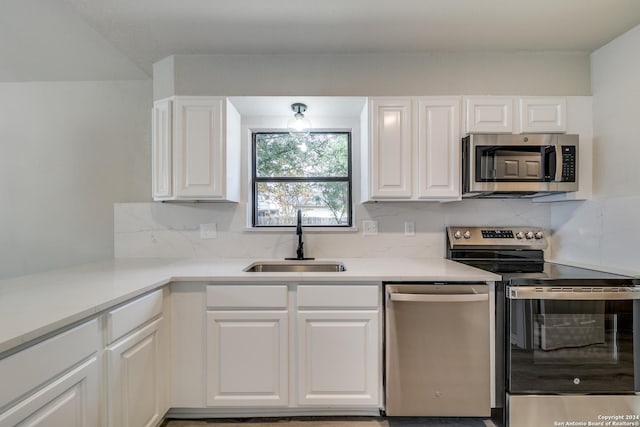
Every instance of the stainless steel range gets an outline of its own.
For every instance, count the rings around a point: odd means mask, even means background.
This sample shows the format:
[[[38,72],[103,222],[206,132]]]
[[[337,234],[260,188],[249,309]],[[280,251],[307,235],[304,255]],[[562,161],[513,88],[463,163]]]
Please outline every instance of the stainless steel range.
[[[640,280],[629,277],[592,270],[545,262],[544,251],[548,245],[545,230],[533,227],[464,227],[447,227],[447,258],[500,274],[504,280],[496,284],[496,381],[498,410],[504,409],[504,423],[514,427],[536,427],[578,425],[640,425]],[[630,424],[613,424],[621,420]]]

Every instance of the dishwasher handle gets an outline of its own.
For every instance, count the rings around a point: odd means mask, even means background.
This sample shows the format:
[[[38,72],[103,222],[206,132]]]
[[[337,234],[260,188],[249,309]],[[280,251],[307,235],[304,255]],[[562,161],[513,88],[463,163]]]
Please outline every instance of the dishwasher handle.
[[[404,302],[451,302],[455,303],[470,302],[488,301],[489,297],[488,293],[466,294],[428,294],[396,293],[392,292],[388,294],[391,301]]]

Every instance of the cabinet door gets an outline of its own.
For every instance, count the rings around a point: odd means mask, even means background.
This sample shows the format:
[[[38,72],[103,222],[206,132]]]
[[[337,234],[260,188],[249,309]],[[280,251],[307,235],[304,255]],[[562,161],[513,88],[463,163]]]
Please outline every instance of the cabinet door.
[[[106,353],[108,368],[108,425],[112,427],[144,427],[155,426],[162,418],[167,409],[161,396],[165,386],[163,357],[164,352],[161,346],[160,332],[163,318],[159,318],[138,331],[108,347]]]
[[[175,100],[175,125],[173,142],[174,168],[174,186],[175,196],[179,198],[196,199],[202,198],[211,199],[223,199],[225,195],[225,156],[224,137],[225,133],[224,98],[184,98],[180,97]]]
[[[379,405],[379,396],[381,372],[380,368],[378,318],[378,311],[299,311],[298,316],[298,395],[297,404],[304,405],[375,406]]]
[[[172,114],[173,102],[170,100],[162,100],[154,103],[152,114],[152,195],[155,200],[169,199],[172,195],[172,132]]]
[[[566,132],[567,127],[566,114],[566,98],[560,97],[524,97],[520,99],[520,124],[522,133],[551,132]]]
[[[412,178],[412,136],[411,113],[411,98],[394,99],[380,98],[375,98],[370,101],[370,156],[369,160],[370,198],[375,199],[410,199],[412,192],[411,184]]]
[[[286,406],[288,402],[288,318],[286,311],[247,312],[209,311],[207,315],[207,406]]]
[[[466,125],[465,129],[467,133],[513,133],[513,110],[514,106],[512,97],[467,97],[465,99],[466,121]]]
[[[99,373],[97,357],[95,355],[90,358],[61,377],[36,392],[27,398],[10,407],[0,414],[0,427],[31,426],[98,427],[99,423],[98,413],[99,403]]]
[[[460,98],[450,97],[448,98],[419,98],[418,103],[418,169],[419,173],[417,197],[421,199],[442,200],[455,200],[461,198],[460,182]]]

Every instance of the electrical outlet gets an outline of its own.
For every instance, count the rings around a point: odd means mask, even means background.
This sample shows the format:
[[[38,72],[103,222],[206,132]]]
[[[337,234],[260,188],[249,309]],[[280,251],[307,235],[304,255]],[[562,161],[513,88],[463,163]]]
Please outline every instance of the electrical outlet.
[[[415,234],[415,222],[409,222],[409,221],[404,223],[404,235],[407,236],[414,236]]]
[[[378,233],[378,222],[374,220],[364,220],[362,221],[363,231],[363,235],[377,235]]]
[[[217,237],[217,228],[216,223],[211,223],[207,224],[200,224],[200,238],[203,239],[216,239]]]

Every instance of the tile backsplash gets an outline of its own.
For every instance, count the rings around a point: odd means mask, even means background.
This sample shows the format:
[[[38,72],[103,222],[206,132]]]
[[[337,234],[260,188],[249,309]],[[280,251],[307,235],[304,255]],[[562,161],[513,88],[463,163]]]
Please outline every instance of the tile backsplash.
[[[467,200],[442,204],[417,202],[401,203],[387,202],[355,205],[355,222],[358,231],[315,232],[305,228],[305,255],[318,258],[353,257],[443,257],[445,252],[445,225],[529,225],[550,228],[550,209],[548,204],[540,204],[525,200],[489,200]],[[246,203],[148,203],[119,203],[114,205],[115,243],[116,258],[141,257],[182,257],[205,258],[214,257],[279,258],[294,256],[297,243],[296,231],[256,231],[247,229]],[[216,239],[200,239],[200,224],[216,223]],[[378,222],[378,235],[362,235],[362,220],[374,220]],[[404,222],[415,222],[415,236],[404,236]]]

